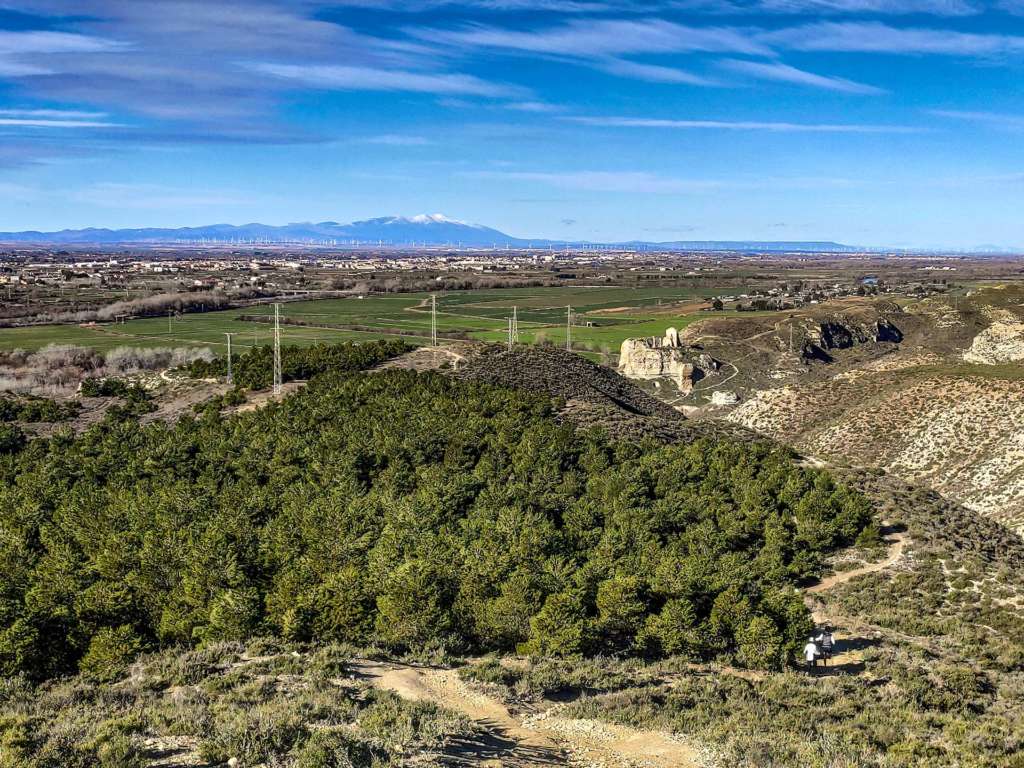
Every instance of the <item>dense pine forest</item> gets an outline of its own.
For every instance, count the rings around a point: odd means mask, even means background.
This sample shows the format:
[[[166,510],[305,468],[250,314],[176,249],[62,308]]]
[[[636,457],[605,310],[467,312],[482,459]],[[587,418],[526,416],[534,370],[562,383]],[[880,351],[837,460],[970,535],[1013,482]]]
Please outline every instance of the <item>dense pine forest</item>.
[[[0,461],[0,672],[39,680],[80,671],[97,680],[113,678],[141,651],[271,635],[293,641],[375,643],[396,650],[441,649],[453,652],[513,651],[550,656],[610,654],[718,659],[753,668],[780,668],[790,660],[811,627],[811,617],[793,585],[820,571],[823,555],[873,530],[870,504],[820,471],[799,467],[784,449],[705,440],[683,445],[614,441],[597,431],[581,431],[557,419],[558,403],[540,394],[405,370],[354,373],[401,351],[391,342],[377,345],[342,345],[305,354],[324,363],[290,375],[316,374],[300,392],[258,411],[224,416],[215,407],[174,423],[144,425],[124,409],[76,437],[69,433],[11,448]],[[258,354],[235,367],[250,385],[263,384],[268,362]]]

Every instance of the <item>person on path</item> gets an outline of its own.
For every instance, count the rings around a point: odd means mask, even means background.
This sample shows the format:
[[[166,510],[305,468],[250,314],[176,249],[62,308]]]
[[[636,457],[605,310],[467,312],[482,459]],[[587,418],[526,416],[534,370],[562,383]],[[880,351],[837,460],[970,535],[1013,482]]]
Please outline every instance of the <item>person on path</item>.
[[[825,626],[823,630],[815,639],[821,650],[821,656],[823,665],[827,667],[827,663],[831,659],[835,643],[834,635],[830,626]]]
[[[804,656],[809,674],[817,665],[817,660],[821,652],[816,642],[814,637],[810,637],[804,648]]]

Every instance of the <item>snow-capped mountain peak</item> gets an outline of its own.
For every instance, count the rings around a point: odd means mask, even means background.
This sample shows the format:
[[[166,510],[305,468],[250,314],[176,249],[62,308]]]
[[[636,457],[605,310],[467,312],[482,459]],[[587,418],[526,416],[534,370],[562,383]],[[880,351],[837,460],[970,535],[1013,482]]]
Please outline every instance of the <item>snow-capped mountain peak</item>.
[[[465,226],[469,226],[466,222],[450,218],[440,213],[434,214],[421,214],[412,217],[408,220],[414,223],[422,223],[427,224],[431,223],[446,224],[453,224]]]

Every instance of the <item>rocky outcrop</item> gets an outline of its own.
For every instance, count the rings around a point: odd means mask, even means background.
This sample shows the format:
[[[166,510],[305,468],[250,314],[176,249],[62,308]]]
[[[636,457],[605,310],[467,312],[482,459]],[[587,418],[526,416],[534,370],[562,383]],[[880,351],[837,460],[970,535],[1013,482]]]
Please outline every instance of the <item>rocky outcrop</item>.
[[[651,339],[628,339],[623,342],[620,352],[618,371],[623,375],[635,379],[649,379],[670,378],[683,391],[689,391],[694,384],[696,367],[687,358],[683,348],[660,346],[653,344]]]
[[[805,340],[801,349],[801,356],[807,361],[818,361],[829,362],[833,359],[828,353],[833,350],[848,349],[858,344],[878,342],[900,343],[903,339],[903,334],[895,324],[885,318],[870,322],[855,322],[840,315],[811,324],[806,330]]]
[[[695,383],[709,373],[717,372],[720,364],[705,353],[692,358],[682,343],[677,328],[668,328],[664,337],[626,339],[621,346],[618,371],[629,378],[650,380],[665,378],[671,379],[682,392],[689,392]]]
[[[977,335],[963,357],[966,362],[991,365],[1013,362],[1024,360],[1024,323],[1012,321],[997,321]]]

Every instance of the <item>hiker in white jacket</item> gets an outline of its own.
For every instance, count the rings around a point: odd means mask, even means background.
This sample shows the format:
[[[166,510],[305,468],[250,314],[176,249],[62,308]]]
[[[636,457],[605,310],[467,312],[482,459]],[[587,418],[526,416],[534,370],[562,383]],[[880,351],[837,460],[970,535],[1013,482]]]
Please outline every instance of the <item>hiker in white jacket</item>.
[[[817,660],[821,653],[820,649],[816,642],[814,637],[810,637],[803,651],[808,670],[809,672],[817,666]]]

